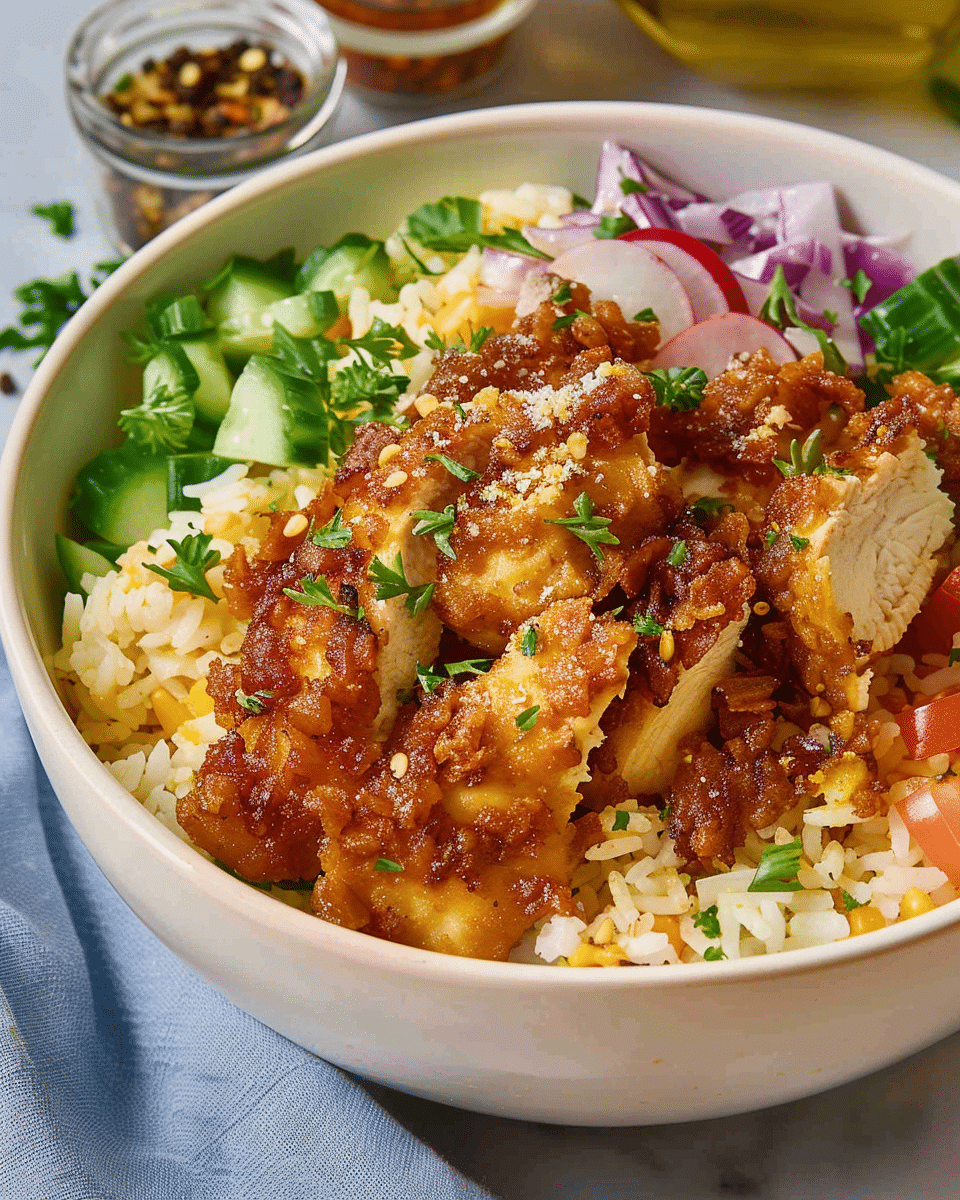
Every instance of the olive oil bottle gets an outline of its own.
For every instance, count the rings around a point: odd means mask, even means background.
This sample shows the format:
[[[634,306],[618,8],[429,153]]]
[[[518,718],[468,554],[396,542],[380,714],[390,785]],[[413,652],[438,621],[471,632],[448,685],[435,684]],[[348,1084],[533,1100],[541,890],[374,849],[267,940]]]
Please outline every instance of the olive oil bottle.
[[[633,21],[663,48],[696,70],[721,79],[750,86],[849,88],[896,84],[925,69],[937,50],[960,28],[959,0],[763,0],[753,3],[742,0],[617,0]]]

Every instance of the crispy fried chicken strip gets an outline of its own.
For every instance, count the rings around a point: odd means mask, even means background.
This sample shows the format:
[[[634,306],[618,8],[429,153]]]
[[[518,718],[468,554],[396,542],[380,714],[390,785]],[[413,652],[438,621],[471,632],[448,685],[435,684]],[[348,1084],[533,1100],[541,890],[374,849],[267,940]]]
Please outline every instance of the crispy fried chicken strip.
[[[593,616],[588,599],[558,601],[536,620],[536,653],[524,654],[519,632],[489,673],[462,683],[445,683],[416,710],[403,713],[382,754],[347,807],[327,803],[318,796],[326,840],[312,905],[319,916],[396,941],[443,952],[485,958],[504,958],[523,932],[543,914],[571,911],[570,874],[596,831],[594,817],[579,826],[570,823],[591,749],[601,740],[600,719],[609,702],[623,690],[635,636],[627,623]]]
[[[867,703],[870,658],[895,646],[920,607],[938,567],[937,555],[952,532],[953,504],[940,489],[940,472],[924,452],[924,445],[913,427],[915,417],[908,407],[891,400],[850,422],[851,446],[831,456],[830,465],[849,474],[811,474],[785,479],[774,492],[766,510],[765,544],[757,556],[757,573],[775,606],[791,625],[790,651],[804,687],[836,708],[862,712]]]

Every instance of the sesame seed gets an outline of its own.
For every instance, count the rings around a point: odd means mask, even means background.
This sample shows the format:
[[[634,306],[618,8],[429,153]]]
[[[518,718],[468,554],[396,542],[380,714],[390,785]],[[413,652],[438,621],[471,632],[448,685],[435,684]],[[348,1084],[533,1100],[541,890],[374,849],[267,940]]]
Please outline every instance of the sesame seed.
[[[399,780],[406,774],[409,764],[408,756],[402,752],[397,752],[392,757],[390,761],[390,770],[394,777]]]
[[[378,458],[378,465],[383,468],[400,453],[400,446],[396,443],[392,443],[383,447],[380,452]]]
[[[297,513],[290,517],[283,529],[283,535],[287,538],[292,538],[297,536],[307,529],[309,524],[307,517],[302,513]]]
[[[397,470],[390,474],[384,481],[384,486],[391,489],[398,488],[404,484],[408,478],[408,473],[402,470]]]
[[[267,59],[263,49],[258,47],[250,47],[239,57],[238,64],[241,70],[247,73],[252,73],[257,71],[266,65]]]
[[[414,405],[422,419],[438,408],[440,403],[438,399],[435,395],[429,393],[425,393],[414,401]]]
[[[661,660],[665,663],[669,663],[674,655],[675,649],[675,641],[673,632],[670,630],[665,630],[660,636],[658,649]]]

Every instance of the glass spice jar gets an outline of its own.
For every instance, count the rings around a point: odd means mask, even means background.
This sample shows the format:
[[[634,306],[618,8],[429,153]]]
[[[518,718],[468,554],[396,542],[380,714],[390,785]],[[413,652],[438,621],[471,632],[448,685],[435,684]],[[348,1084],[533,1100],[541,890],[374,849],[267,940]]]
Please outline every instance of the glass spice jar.
[[[486,74],[501,60],[511,32],[524,20],[538,0],[319,0],[327,11],[348,65],[348,82],[370,100],[429,98],[456,90]]]
[[[101,169],[102,189],[97,205],[107,234],[120,252],[128,255],[184,215],[274,161],[322,145],[341,95],[345,71],[329,21],[314,0],[165,0],[114,0],[92,12],[73,36],[66,62],[66,94],[73,123]],[[124,92],[136,87],[136,106],[124,104]],[[201,92],[208,107],[202,112],[191,110]],[[259,93],[270,89],[269,104]]]

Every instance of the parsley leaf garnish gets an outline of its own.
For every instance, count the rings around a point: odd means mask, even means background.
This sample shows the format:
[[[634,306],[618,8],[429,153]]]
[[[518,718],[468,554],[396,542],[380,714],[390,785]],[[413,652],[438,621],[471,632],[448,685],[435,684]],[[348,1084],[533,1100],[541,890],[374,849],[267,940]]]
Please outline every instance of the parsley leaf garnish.
[[[621,171],[621,177],[619,183],[621,192],[625,195],[636,193],[646,194],[650,189],[644,184],[627,176]]]
[[[609,531],[608,527],[611,523],[611,518],[594,516],[594,506],[587,492],[581,492],[574,502],[576,517],[559,519],[549,519],[545,522],[566,528],[572,533],[586,543],[597,560],[602,561],[604,556],[599,544],[620,545],[619,539]]]
[[[360,337],[337,339],[341,344],[366,353],[376,362],[387,363],[395,359],[407,359],[419,352],[420,347],[416,345],[402,327],[389,324],[379,317],[375,317],[369,330]]]
[[[625,831],[629,824],[630,814],[623,810],[616,810],[612,826],[612,831],[616,832]]]
[[[845,890],[841,890],[841,897],[845,910],[849,912],[860,907],[866,906],[861,902],[857,901],[852,895]]]
[[[521,654],[525,657],[533,657],[536,651],[538,636],[537,627],[530,625],[524,633],[520,642]]]
[[[780,531],[771,529],[764,536],[764,544],[767,549],[771,548],[776,542],[780,535]]]
[[[50,221],[53,231],[56,235],[65,239],[73,237],[75,233],[75,212],[74,205],[69,202],[53,202],[47,205],[35,205],[30,210],[33,214],[46,219]]]
[[[533,729],[537,722],[537,718],[540,710],[540,705],[533,705],[516,716],[515,721],[516,725],[521,731],[525,732]]]
[[[601,215],[599,224],[593,231],[593,236],[599,239],[611,239],[619,237],[628,232],[637,228],[636,223],[630,218],[624,214]]]
[[[679,566],[686,562],[688,557],[687,545],[685,540],[678,540],[674,544],[670,551],[667,555],[666,560],[671,566]]]
[[[722,960],[726,958],[726,954],[720,946],[710,946],[705,949],[703,956],[704,960],[710,962]]]
[[[850,289],[859,304],[863,304],[873,284],[871,279],[861,267],[854,276],[841,280],[841,285]]]
[[[479,658],[446,664],[445,669],[450,679],[462,674],[478,675],[485,674],[490,671],[495,660],[491,658]]]
[[[563,281],[550,298],[556,304],[564,304],[572,301],[572,295],[569,281]]]
[[[810,539],[791,534],[790,537],[791,544],[794,550],[798,552],[802,551],[808,547]]]
[[[950,650],[948,658],[948,666],[954,665],[958,662],[960,662],[960,647],[955,647]]]
[[[342,509],[338,509],[328,523],[310,535],[310,539],[313,544],[321,548],[334,549],[340,549],[350,544],[353,534],[352,529],[343,527],[342,522]]]
[[[0,331],[0,349],[15,349],[40,348],[42,352],[35,364],[40,361],[62,327],[87,299],[87,293],[81,284],[77,272],[72,273],[59,281],[36,279],[16,289],[14,295],[24,308],[18,319],[22,329],[10,326]],[[91,290],[96,289],[124,260],[112,260],[96,264],[95,272],[90,281]]]
[[[718,939],[721,935],[721,931],[718,916],[718,906],[714,904],[696,914],[693,918],[694,926],[702,930],[705,936],[711,939]]]
[[[372,421],[390,424],[403,428],[407,425],[406,418],[397,416],[394,410],[397,402],[411,382],[407,376],[393,373],[388,367],[372,365],[366,362],[356,362],[336,371],[331,382],[331,403],[334,409],[347,416],[350,422],[357,425]]]
[[[299,580],[301,590],[290,588],[284,588],[283,593],[296,602],[313,607],[324,606],[344,615],[361,621],[365,615],[362,607],[353,607],[337,602],[333,595],[328,581],[323,576],[317,578],[308,573]]]
[[[553,331],[558,331],[570,327],[578,317],[582,317],[591,318],[591,314],[580,309],[576,309],[574,313],[564,314],[556,318],[552,326]]]
[[[427,694],[432,694],[447,677],[430,667],[421,667],[418,661],[416,671],[418,681]]]
[[[208,549],[213,537],[208,534],[187,535],[181,542],[167,538],[169,546],[176,552],[177,560],[170,570],[153,564],[146,564],[148,569],[166,579],[171,590],[193,594],[216,602],[217,598],[204,577],[206,572],[220,563],[221,556],[219,551]]]
[[[448,558],[456,560],[456,553],[450,545],[449,538],[454,528],[456,517],[454,505],[450,504],[441,512],[429,510],[420,510],[413,513],[416,523],[411,532],[416,536],[428,534],[432,536],[438,549]]]
[[[658,322],[658,318],[652,307],[646,307],[634,315],[631,319],[633,323],[645,323]]]
[[[478,353],[487,339],[494,331],[492,327],[480,327],[474,331],[472,324],[468,324],[469,345],[459,333],[448,342],[438,333],[431,329],[425,340],[425,345],[439,353],[451,350],[461,353]]]
[[[417,586],[411,584],[406,578],[400,551],[395,556],[392,566],[388,566],[378,557],[374,557],[368,567],[368,577],[378,584],[375,595],[377,600],[384,600],[402,596],[406,597],[405,604],[412,616],[420,615],[428,606],[432,597],[435,585],[431,583]]]
[[[676,367],[658,369],[644,373],[654,388],[657,405],[665,407],[671,411],[691,411],[697,409],[703,401],[703,390],[709,380],[702,369],[694,367],[682,368]]]
[[[403,871],[403,866],[395,861],[384,858],[378,858],[374,865],[374,869],[379,872],[398,873]]]
[[[633,620],[633,628],[640,636],[651,637],[660,637],[665,631],[665,627],[653,618],[643,614],[637,614]]]
[[[735,505],[718,497],[707,497],[698,498],[691,506],[694,518],[700,523],[709,518],[721,516],[725,510],[735,511]]]
[[[444,454],[433,454],[425,456],[425,461],[436,461],[450,473],[462,481],[467,482],[479,478],[480,473],[463,466]]]
[[[773,465],[786,477],[796,477],[802,475],[844,475],[849,473],[845,469],[830,467],[824,460],[821,448],[822,431],[816,428],[801,446],[797,439],[793,439],[789,448],[790,462],[773,458]]]
[[[149,454],[175,454],[186,447],[195,419],[195,409],[193,399],[182,391],[172,391],[161,384],[138,406],[120,411],[118,422],[119,429],[138,446]]]
[[[474,245],[510,251],[541,259],[551,257],[537,250],[526,240],[518,229],[508,228],[497,234],[485,234],[482,230],[483,211],[480,202],[474,199],[448,196],[433,204],[423,204],[408,216],[407,225],[411,237],[424,248],[440,252],[464,253]]]
[[[266,710],[266,700],[273,698],[274,694],[272,690],[262,689],[248,695],[239,688],[235,690],[235,699],[238,705],[253,714],[260,715]]]
[[[784,845],[769,846],[763,850],[760,861],[754,876],[747,888],[747,892],[764,892],[797,891],[802,890],[802,886],[796,879],[803,847],[801,841],[798,839]]]
[[[845,374],[847,365],[837,346],[824,331],[806,324],[799,316],[796,300],[786,280],[782,265],[778,264],[771,282],[771,290],[759,312],[760,319],[781,330],[790,327],[803,329],[815,337],[822,352],[825,368],[837,374]]]

